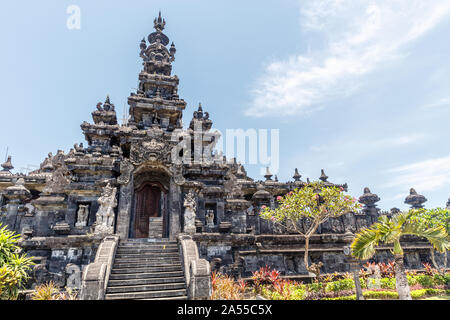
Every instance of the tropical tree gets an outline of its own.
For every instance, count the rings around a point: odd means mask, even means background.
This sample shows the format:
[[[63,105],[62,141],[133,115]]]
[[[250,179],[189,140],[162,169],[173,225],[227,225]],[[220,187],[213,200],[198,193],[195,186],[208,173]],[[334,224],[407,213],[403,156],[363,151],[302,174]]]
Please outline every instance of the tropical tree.
[[[307,270],[319,276],[321,263],[309,265],[309,242],[311,237],[317,230],[320,225],[328,220],[328,219],[338,217],[349,212],[354,212],[363,206],[357,202],[356,198],[344,194],[344,189],[341,187],[325,185],[323,182],[313,182],[301,188],[296,189],[283,196],[277,196],[277,202],[278,206],[274,209],[263,206],[260,215],[263,219],[271,221],[275,224],[283,227],[288,230],[293,228],[295,232],[303,236],[305,240],[305,246],[304,263]],[[305,220],[305,228],[299,228],[299,222]]]
[[[17,244],[20,235],[7,229],[0,224],[0,299],[17,299],[20,290],[29,278],[28,272],[30,271],[33,264],[32,259],[25,254],[21,253],[21,249]]]
[[[397,291],[399,295],[399,299],[406,300],[411,300],[410,290],[407,279],[404,264],[404,252],[401,246],[400,240],[402,236],[411,235],[426,238],[438,252],[444,252],[450,249],[450,244],[448,239],[448,235],[444,227],[440,226],[430,227],[422,220],[416,218],[418,211],[413,209],[407,212],[401,212],[390,218],[386,216],[381,216],[378,221],[368,228],[363,228],[356,236],[351,245],[352,255],[357,258],[363,260],[369,259],[376,253],[376,248],[380,242],[386,244],[393,245],[392,253],[394,254],[395,262],[395,271]]]
[[[421,209],[417,210],[417,214],[413,216],[413,219],[418,220],[426,224],[430,228],[434,227],[441,226],[446,230],[447,234],[450,234],[450,209],[436,208],[434,209]],[[444,273],[447,268],[447,250],[445,251],[444,256],[444,264],[443,269],[438,265],[435,258],[435,252],[434,248],[430,248],[431,258],[432,262],[434,266],[437,270],[443,270]]]

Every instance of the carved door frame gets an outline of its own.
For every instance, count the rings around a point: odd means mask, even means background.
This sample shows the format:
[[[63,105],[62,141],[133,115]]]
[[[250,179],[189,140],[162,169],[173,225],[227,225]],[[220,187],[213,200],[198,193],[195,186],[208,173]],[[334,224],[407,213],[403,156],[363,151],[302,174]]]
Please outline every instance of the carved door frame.
[[[132,219],[130,219],[130,238],[144,238],[148,237],[148,231],[149,225],[148,218],[152,217],[149,215],[143,215],[144,221],[140,223],[146,223],[147,233],[145,237],[145,232],[140,234],[138,232],[138,225],[137,225],[140,213],[138,211],[143,210],[138,208],[139,205],[143,206],[143,203],[139,204],[139,200],[144,201],[147,199],[139,199],[141,191],[149,187],[153,188],[156,187],[159,191],[158,206],[157,211],[161,211],[161,215],[163,219],[163,231],[162,229],[163,238],[167,233],[166,226],[166,222],[168,218],[168,198],[169,190],[163,186],[160,182],[156,181],[145,181],[134,188],[133,192]]]

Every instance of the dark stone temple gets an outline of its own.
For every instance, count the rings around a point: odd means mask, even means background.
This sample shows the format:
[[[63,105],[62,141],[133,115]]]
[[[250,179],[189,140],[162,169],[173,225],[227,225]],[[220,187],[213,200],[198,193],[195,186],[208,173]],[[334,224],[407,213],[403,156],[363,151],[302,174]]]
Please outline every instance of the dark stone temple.
[[[258,268],[268,265],[281,271],[282,275],[302,279],[309,276],[303,263],[304,241],[299,235],[279,230],[270,222],[258,217],[261,206],[274,206],[276,197],[307,185],[296,168],[291,181],[281,182],[267,170],[264,180],[258,181],[249,177],[241,164],[215,151],[214,146],[218,138],[211,130],[213,123],[201,105],[194,113],[187,128],[183,128],[183,113],[187,104],[178,94],[179,77],[172,74],[172,63],[175,59],[176,47],[164,33],[165,23],[160,14],[154,21],[154,32],[140,42],[140,53],[143,63],[138,89],[128,97],[129,117],[125,124],[118,124],[115,107],[108,96],[104,103],[98,103],[92,113],[92,122],[82,122],[81,127],[87,143],[77,143],[68,153],[58,150],[55,154],[49,153],[38,170],[25,174],[12,174],[13,165],[11,157],[3,164],[0,174],[0,222],[22,235],[21,245],[36,261],[29,287],[51,280],[60,286],[81,289],[82,299],[119,299],[128,298],[145,299],[206,298],[210,290],[209,274],[215,270],[245,278]],[[349,237],[360,229],[373,223],[383,214],[390,215],[396,211],[382,212],[375,204],[381,199],[366,187],[359,201],[364,204],[363,210],[332,219],[322,224],[312,240],[310,257],[313,262],[323,262],[322,272],[347,272],[349,267],[343,248],[349,244]],[[429,244],[423,240],[411,237],[405,240],[405,263],[408,268],[421,269],[423,262],[429,262]],[[412,188],[405,202],[415,208],[421,208],[426,199]],[[392,260],[389,248],[380,248],[376,256],[379,261]],[[347,190],[347,184],[332,184],[323,170],[319,179],[327,185],[337,185]]]

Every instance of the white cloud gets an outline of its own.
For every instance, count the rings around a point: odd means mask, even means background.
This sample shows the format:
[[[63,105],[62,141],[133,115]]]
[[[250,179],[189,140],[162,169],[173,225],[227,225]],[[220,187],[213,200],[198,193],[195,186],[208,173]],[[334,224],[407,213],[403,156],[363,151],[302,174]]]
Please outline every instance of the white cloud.
[[[303,55],[294,55],[283,61],[275,61],[266,66],[264,72],[256,82],[252,92],[253,99],[245,115],[260,117],[271,115],[303,115],[322,108],[324,103],[333,99],[350,95],[360,86],[363,76],[371,73],[387,63],[407,54],[404,46],[425,35],[450,14],[450,0],[444,0],[380,0],[376,1],[330,0],[309,0],[300,2],[300,12],[302,28],[305,32],[316,31],[326,40],[326,48]]]
[[[393,168],[387,171],[390,176],[390,182],[386,184],[386,187],[401,187],[405,189],[414,188],[419,192],[432,191],[448,186],[450,186],[450,156],[432,159],[431,159]]]
[[[425,109],[433,109],[437,108],[450,107],[450,98],[443,98],[433,103],[429,104],[426,105],[421,108]]]

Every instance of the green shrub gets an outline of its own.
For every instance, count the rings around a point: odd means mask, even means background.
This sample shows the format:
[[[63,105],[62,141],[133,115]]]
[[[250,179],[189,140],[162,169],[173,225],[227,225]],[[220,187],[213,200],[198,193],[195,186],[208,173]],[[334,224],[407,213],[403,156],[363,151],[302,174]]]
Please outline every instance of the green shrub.
[[[341,280],[330,282],[326,284],[325,291],[328,292],[332,291],[335,292],[346,290],[350,290],[354,288],[355,288],[354,281],[351,279],[341,279]]]
[[[438,273],[433,276],[433,279],[436,285],[446,285],[446,286],[450,285],[450,273],[447,273],[443,275]]]
[[[367,283],[363,278],[359,278],[362,290],[363,289],[367,289]]]
[[[416,277],[417,283],[421,285],[421,286],[425,288],[429,288],[434,287],[435,283],[433,276],[425,275],[419,275],[417,276]]]
[[[320,291],[324,289],[326,284],[321,282],[313,282],[307,285],[308,292],[309,291],[313,291],[315,292]]]
[[[396,289],[396,279],[394,278],[381,278],[380,280],[381,288],[384,289]]]
[[[17,299],[20,290],[29,278],[29,272],[31,271],[34,264],[31,259],[25,254],[21,252],[21,248],[17,245],[20,235],[8,229],[0,224],[0,300],[7,299],[5,300]]]
[[[349,296],[345,296],[330,298],[324,298],[321,300],[356,300],[356,295],[351,295]]]
[[[406,277],[407,277],[408,284],[409,286],[413,286],[417,284],[417,281],[416,276],[408,275],[408,273]]]
[[[397,292],[387,291],[365,291],[367,292],[363,292],[363,294],[364,298],[371,299],[398,299],[398,294]]]
[[[414,299],[418,299],[422,298],[426,296],[430,296],[443,295],[450,290],[437,289],[429,288],[425,288],[427,289],[423,289],[411,291],[411,297]]]

